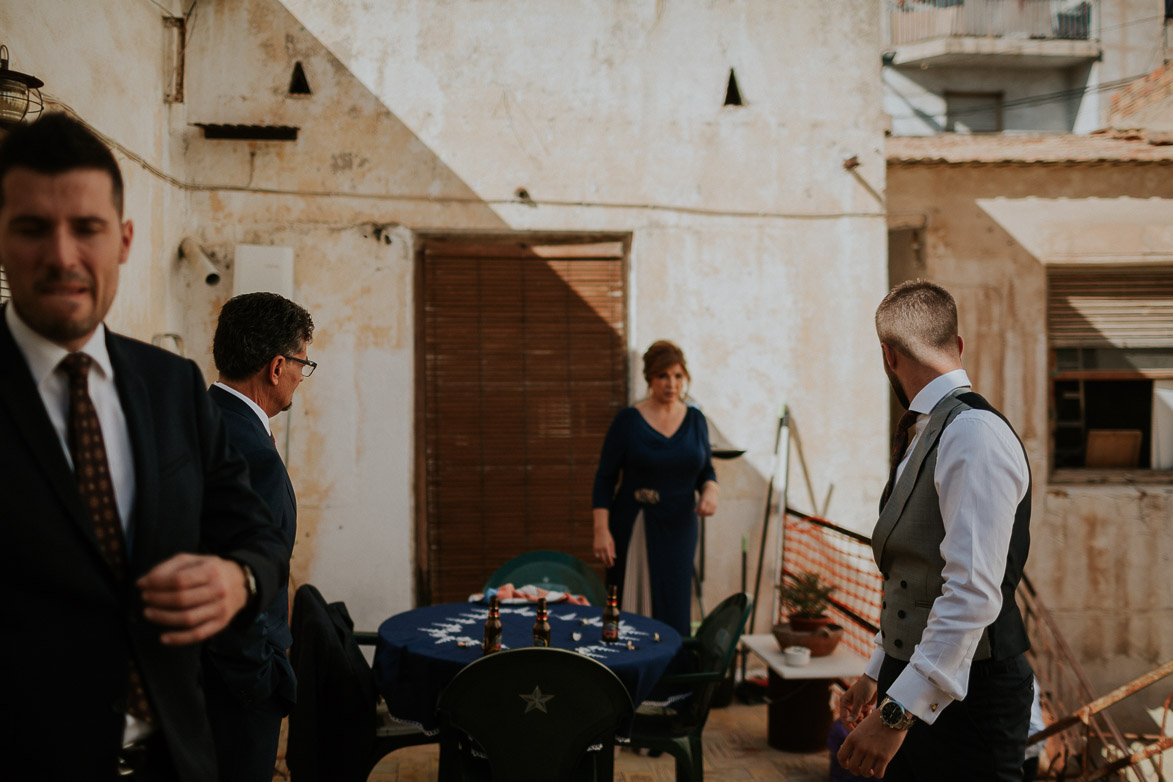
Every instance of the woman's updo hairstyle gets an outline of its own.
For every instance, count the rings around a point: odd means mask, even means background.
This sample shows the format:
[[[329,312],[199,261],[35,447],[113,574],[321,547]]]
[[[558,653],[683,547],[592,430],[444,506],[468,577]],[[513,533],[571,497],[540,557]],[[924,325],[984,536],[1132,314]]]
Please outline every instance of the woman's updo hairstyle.
[[[643,355],[644,368],[643,372],[646,382],[650,385],[652,378],[675,365],[680,365],[687,380],[691,380],[683,352],[678,346],[668,340],[660,340],[653,343]]]

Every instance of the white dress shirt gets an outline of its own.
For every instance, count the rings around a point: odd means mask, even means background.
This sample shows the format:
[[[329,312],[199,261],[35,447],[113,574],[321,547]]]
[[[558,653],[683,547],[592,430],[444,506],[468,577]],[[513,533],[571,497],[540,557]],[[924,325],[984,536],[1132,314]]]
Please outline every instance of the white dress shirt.
[[[1016,509],[1025,496],[1029,483],[1029,470],[1023,449],[1009,426],[993,412],[971,409],[958,414],[941,434],[934,477],[945,533],[939,552],[944,561],[942,593],[933,604],[925,630],[907,666],[891,686],[887,694],[926,723],[932,724],[947,705],[966,696],[973,656],[984,629],[996,619],[1002,607],[1001,583],[1004,576]],[[918,414],[913,437],[897,472],[897,480],[929,420],[929,413],[950,391],[971,386],[965,370],[958,369],[935,378],[918,393],[908,408]],[[876,680],[885,654],[878,645],[867,665],[867,675]]]
[[[253,400],[244,394],[230,387],[217,380],[213,385],[233,395],[241,400],[248,405],[259,418],[268,434],[272,437],[272,433],[270,425],[270,420],[262,408]]]
[[[127,422],[115,384],[113,368],[107,350],[104,325],[100,324],[91,338],[80,350],[92,359],[88,382],[89,393],[96,409],[101,428],[121,524],[126,533],[135,497],[134,463]],[[4,308],[7,325],[29,369],[67,461],[72,468],[72,458],[68,442],[68,377],[59,364],[68,355],[68,351],[37,333],[22,320],[11,303]]]

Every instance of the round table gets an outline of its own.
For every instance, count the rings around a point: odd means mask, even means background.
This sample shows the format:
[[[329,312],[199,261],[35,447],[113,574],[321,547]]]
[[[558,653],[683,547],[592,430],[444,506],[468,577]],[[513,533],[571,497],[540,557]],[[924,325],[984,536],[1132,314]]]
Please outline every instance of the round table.
[[[463,602],[419,608],[390,617],[379,626],[374,665],[375,681],[394,719],[419,725],[427,732],[437,731],[435,705],[442,689],[465,666],[482,656],[483,629],[488,610],[485,604]],[[654,619],[631,614],[621,616],[619,643],[608,644],[601,641],[601,608],[554,603],[548,607],[552,646],[582,653],[606,665],[623,682],[636,706],[645,699],[683,644],[676,630]],[[501,605],[502,649],[531,646],[536,604]]]

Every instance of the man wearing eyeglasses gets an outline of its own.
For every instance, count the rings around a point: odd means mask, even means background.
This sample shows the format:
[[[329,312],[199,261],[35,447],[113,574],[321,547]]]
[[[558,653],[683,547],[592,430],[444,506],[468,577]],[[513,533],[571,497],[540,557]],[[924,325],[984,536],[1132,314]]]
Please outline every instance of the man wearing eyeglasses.
[[[278,294],[260,292],[240,295],[229,300],[221,310],[213,342],[213,355],[219,376],[208,392],[222,413],[230,443],[248,463],[251,488],[266,502],[290,550],[294,543],[296,528],[296,502],[293,487],[271,431],[269,419],[290,408],[296,388],[317,366],[306,357],[314,326],[308,311]],[[209,716],[215,741],[221,782],[268,782],[272,779],[282,717],[289,712],[296,699],[296,680],[286,652],[292,641],[288,623],[288,594],[284,582],[274,602],[252,621],[238,620],[210,641],[204,649],[205,685]]]

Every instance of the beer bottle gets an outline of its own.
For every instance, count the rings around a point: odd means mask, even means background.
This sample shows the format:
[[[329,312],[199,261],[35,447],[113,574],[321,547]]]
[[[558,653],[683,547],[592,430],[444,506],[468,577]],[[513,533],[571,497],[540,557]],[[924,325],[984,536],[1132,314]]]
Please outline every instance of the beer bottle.
[[[545,598],[539,598],[538,602],[536,619],[533,628],[533,646],[550,647],[550,626],[548,620],[547,604]]]
[[[619,638],[619,632],[620,614],[617,599],[617,589],[616,585],[609,585],[607,603],[602,616],[602,641],[609,643],[617,642]]]
[[[502,625],[499,615],[499,604],[497,595],[490,596],[488,616],[485,623],[482,650],[485,655],[501,650],[502,634]]]

